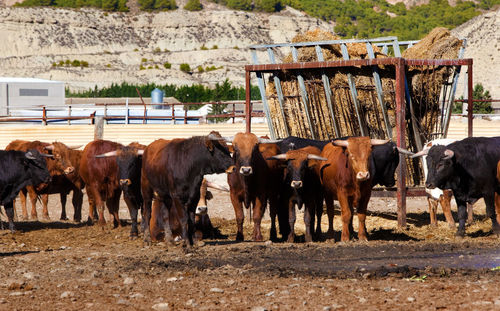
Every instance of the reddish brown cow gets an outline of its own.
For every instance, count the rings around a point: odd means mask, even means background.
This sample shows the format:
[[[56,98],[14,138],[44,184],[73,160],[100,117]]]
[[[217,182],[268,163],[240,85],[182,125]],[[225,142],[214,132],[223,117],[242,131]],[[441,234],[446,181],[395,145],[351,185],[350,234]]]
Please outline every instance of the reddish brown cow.
[[[327,209],[329,224],[328,234],[333,236],[333,223],[334,207],[333,202],[335,199],[339,201],[341,209],[341,214],[343,225],[341,237],[341,241],[349,241],[352,228],[353,209],[356,207],[357,211],[359,226],[358,236],[359,240],[367,241],[367,235],[365,222],[367,206],[371,195],[371,179],[369,165],[369,158],[371,153],[372,145],[384,144],[388,141],[370,139],[369,137],[353,137],[346,140],[336,140],[331,143],[326,145],[320,156],[328,159],[321,166],[317,166],[317,171],[322,181]]]
[[[121,190],[118,179],[118,167],[115,159],[106,157],[102,158],[96,158],[96,156],[112,151],[114,151],[124,146],[118,143],[106,140],[96,140],[87,144],[83,151],[80,166],[80,175],[84,182],[89,200],[89,223],[96,221],[95,216],[95,208],[98,213],[98,223],[103,227],[106,223],[104,216],[104,203],[107,206],[109,213],[113,215],[114,221],[114,227],[121,226],[118,213]]]
[[[252,206],[254,227],[253,234],[253,240],[257,241],[261,241],[262,237],[260,225],[268,199],[270,202],[270,210],[272,224],[271,233],[271,238],[276,240],[276,228],[274,224],[278,205],[278,199],[279,187],[282,176],[282,169],[278,162],[274,159],[267,159],[279,154],[279,148],[268,140],[260,138],[251,133],[238,133],[232,139],[226,138],[226,141],[231,141],[234,149],[233,157],[234,163],[233,172],[228,173],[228,183],[230,187],[230,194],[237,222],[237,233],[236,240],[241,241],[244,239],[243,232],[243,220],[244,222],[243,203],[247,209]]]
[[[36,202],[39,194],[40,195],[43,207],[43,219],[49,219],[48,206],[48,195],[54,193],[61,193],[61,198],[66,196],[70,189],[71,188],[68,181],[64,176],[66,167],[61,166],[60,162],[56,161],[52,158],[46,158],[47,168],[52,178],[50,184],[41,184],[36,189],[32,186],[28,186],[20,191],[20,197],[22,209],[22,218],[27,221],[28,217],[28,214],[26,206],[26,195],[28,192],[32,206],[31,213],[31,218],[37,220]],[[41,153],[45,153],[48,151],[44,148],[50,145],[50,144],[38,141],[31,141],[16,140],[9,143],[5,150],[14,150],[27,152],[30,149],[36,149]]]
[[[295,150],[290,150],[286,153],[271,157],[279,160],[286,161],[285,177],[281,194],[281,200],[288,208],[289,221],[290,231],[288,237],[288,242],[293,242],[295,237],[294,225],[296,220],[295,211],[295,204],[300,210],[305,204],[304,221],[306,229],[305,236],[305,241],[310,243],[313,239],[314,225],[316,215],[317,221],[315,235],[317,240],[321,235],[321,219],[323,208],[323,193],[319,176],[316,171],[316,166],[320,165],[319,161],[323,161],[328,160],[319,156],[321,151],[318,147],[311,146]]]

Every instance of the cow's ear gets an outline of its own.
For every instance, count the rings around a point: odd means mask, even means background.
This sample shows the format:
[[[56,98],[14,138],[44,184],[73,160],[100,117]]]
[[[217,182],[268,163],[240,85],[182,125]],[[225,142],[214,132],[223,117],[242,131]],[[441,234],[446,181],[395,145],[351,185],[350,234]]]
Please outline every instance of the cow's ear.
[[[230,153],[234,153],[234,146],[233,145],[229,145],[227,146]]]
[[[213,193],[212,195],[211,191],[207,190],[205,195],[205,199],[208,200],[214,199],[213,198]]]
[[[214,148],[214,142],[212,140],[208,139],[206,139],[205,142],[205,144],[207,148],[210,152],[213,152]]]

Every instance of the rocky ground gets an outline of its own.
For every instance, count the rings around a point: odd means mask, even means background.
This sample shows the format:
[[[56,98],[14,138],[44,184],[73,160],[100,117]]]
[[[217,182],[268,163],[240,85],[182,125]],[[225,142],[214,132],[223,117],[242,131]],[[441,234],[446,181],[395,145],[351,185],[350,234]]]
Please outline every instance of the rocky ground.
[[[366,243],[355,241],[343,244],[329,240],[323,242],[307,243],[300,242],[303,229],[300,212],[298,219],[299,243],[234,242],[236,232],[232,209],[227,194],[215,191],[215,199],[209,202],[210,215],[220,234],[214,239],[208,239],[188,252],[179,246],[168,246],[162,243],[145,246],[140,239],[129,240],[129,225],[116,229],[93,227],[66,221],[29,221],[16,223],[19,231],[13,235],[7,231],[0,231],[0,258],[3,267],[0,271],[0,309],[11,310],[44,309],[85,310],[212,310],[216,309],[255,310],[346,310],[362,308],[370,310],[393,309],[434,310],[438,309],[485,310],[500,308],[500,271],[500,254],[497,237],[489,234],[490,222],[484,220],[484,206],[475,206],[476,222],[467,229],[468,238],[457,240],[440,215],[438,228],[429,228],[425,198],[411,198],[408,202],[408,229],[396,230],[395,200],[375,198],[370,201],[368,223],[370,241]],[[50,206],[51,218],[56,219],[60,210],[57,200],[53,195]],[[245,221],[246,238],[250,237],[252,225]],[[122,204],[121,216],[127,220],[126,207]],[[264,231],[268,233],[269,219],[264,220]],[[334,228],[340,228],[340,221],[337,215]],[[322,226],[326,231],[326,218]]]

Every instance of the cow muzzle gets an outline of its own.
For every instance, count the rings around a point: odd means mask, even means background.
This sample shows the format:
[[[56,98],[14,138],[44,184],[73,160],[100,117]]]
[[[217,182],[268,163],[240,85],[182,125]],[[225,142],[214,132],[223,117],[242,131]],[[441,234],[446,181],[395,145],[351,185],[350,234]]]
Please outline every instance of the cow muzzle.
[[[68,168],[64,169],[64,174],[68,175],[69,174],[73,173],[75,169],[73,168],[75,167],[69,166],[71,167],[66,167]]]
[[[291,182],[291,187],[295,189],[297,189],[302,188],[303,184],[303,182],[299,180],[297,181],[295,180]]]
[[[119,183],[120,183],[121,186],[130,186],[132,183],[130,179],[120,179]]]
[[[239,171],[241,175],[247,176],[251,175],[253,172],[253,170],[251,166],[242,166]]]
[[[361,181],[365,181],[369,179],[370,177],[370,173],[367,171],[363,171],[365,172],[358,172],[356,176],[357,180]]]
[[[208,209],[207,206],[198,206],[196,209],[195,214],[197,215],[201,215],[199,216],[207,214]]]
[[[430,189],[434,189],[437,187],[432,183],[426,183],[425,186],[426,188]]]

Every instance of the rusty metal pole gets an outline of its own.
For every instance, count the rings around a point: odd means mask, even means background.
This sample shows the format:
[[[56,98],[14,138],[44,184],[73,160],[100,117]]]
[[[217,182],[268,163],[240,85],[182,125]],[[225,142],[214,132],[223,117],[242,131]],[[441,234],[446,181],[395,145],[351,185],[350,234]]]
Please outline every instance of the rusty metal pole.
[[[467,112],[468,118],[468,137],[472,137],[473,135],[473,74],[472,59],[470,63],[468,66],[468,94],[467,98],[468,102],[468,114]]]
[[[251,103],[250,99],[251,99],[250,79],[250,72],[246,70],[246,100],[245,109],[246,117],[245,115],[246,125],[246,132],[249,133],[251,132]]]
[[[396,64],[396,107],[397,146],[406,149],[406,138],[405,140],[406,132],[405,109],[405,61],[403,58],[399,58]],[[399,154],[399,159],[400,161],[397,172],[397,208],[398,228],[402,229],[406,228],[406,160],[403,154]]]
[[[42,108],[42,123],[43,125],[47,125],[47,117],[46,108],[44,105]]]

